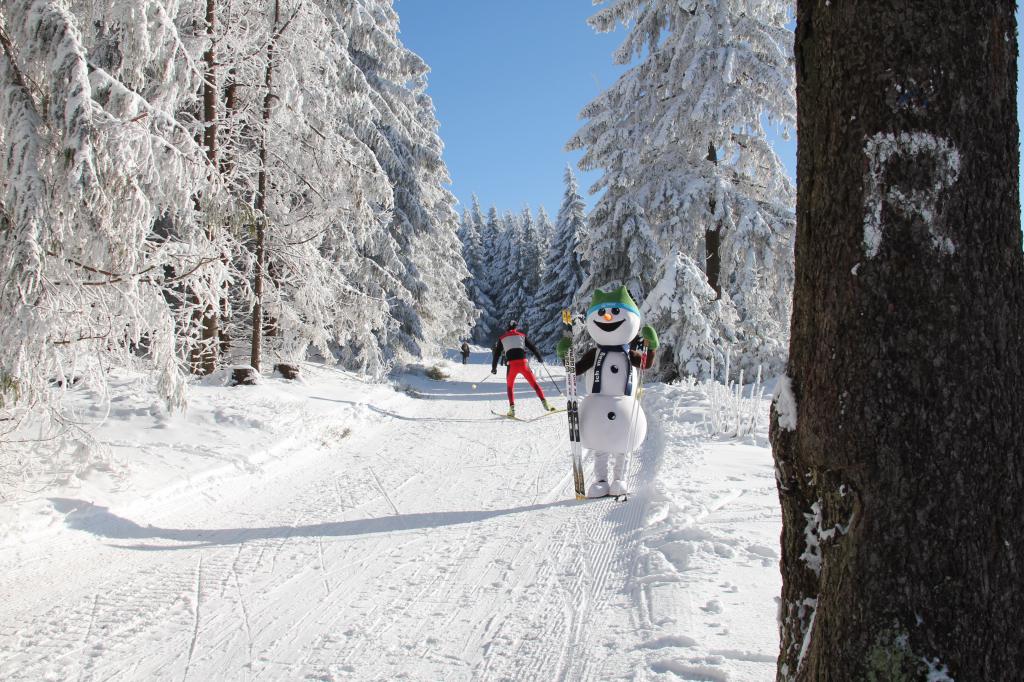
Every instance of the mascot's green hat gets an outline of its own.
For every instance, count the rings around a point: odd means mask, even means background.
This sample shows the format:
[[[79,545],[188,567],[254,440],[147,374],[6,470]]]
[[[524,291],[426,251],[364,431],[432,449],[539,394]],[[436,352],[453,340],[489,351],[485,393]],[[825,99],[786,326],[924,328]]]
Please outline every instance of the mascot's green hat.
[[[609,292],[604,292],[600,290],[595,290],[590,306],[587,311],[586,316],[589,316],[595,309],[611,307],[618,307],[628,310],[640,316],[640,312],[637,305],[625,287],[622,286],[617,289]]]

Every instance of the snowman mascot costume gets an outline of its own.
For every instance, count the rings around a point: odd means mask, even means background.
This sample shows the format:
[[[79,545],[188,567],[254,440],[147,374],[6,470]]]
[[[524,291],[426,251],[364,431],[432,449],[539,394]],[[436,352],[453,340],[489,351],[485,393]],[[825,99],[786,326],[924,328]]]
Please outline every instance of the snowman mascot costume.
[[[598,347],[589,350],[578,359],[575,370],[577,375],[586,374],[584,382],[589,394],[580,401],[580,433],[582,446],[594,452],[594,481],[587,490],[587,497],[619,496],[627,494],[626,481],[628,455],[644,441],[648,422],[638,400],[639,384],[637,368],[646,368],[652,364],[658,340],[655,330],[648,325],[643,326],[639,309],[625,287],[609,292],[596,290],[585,318],[585,329]],[[644,354],[630,348],[639,333],[649,351]],[[557,348],[559,358],[564,357],[571,344],[571,339],[563,338]],[[610,477],[608,464],[611,456],[613,463]]]

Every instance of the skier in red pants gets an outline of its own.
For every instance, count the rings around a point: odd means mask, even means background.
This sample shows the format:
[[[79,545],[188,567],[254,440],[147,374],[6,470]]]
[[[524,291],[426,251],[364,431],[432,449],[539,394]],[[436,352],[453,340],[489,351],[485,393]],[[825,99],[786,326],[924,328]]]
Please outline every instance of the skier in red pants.
[[[542,389],[530,369],[526,355],[527,350],[533,353],[539,362],[543,363],[543,359],[539,351],[534,344],[527,339],[526,335],[517,330],[518,322],[514,320],[510,322],[506,332],[500,336],[493,349],[492,366],[491,374],[496,374],[499,357],[504,353],[507,363],[507,393],[510,407],[507,416],[515,417],[514,383],[517,376],[522,374],[537,394],[546,410],[552,411],[556,409],[547,402]]]

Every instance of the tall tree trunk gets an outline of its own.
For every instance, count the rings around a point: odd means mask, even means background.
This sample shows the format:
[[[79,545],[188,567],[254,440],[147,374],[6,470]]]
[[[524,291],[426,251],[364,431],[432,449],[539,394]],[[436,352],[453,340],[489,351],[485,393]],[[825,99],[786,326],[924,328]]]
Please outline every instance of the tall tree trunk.
[[[267,61],[265,69],[265,90],[262,115],[263,125],[259,153],[260,163],[255,204],[257,214],[256,235],[256,269],[254,277],[254,303],[252,312],[251,365],[259,372],[262,350],[263,322],[263,300],[266,260],[266,232],[268,224],[265,213],[268,176],[267,163],[267,134],[271,116],[274,97],[273,87],[274,64],[276,45],[279,35],[280,11],[279,0],[273,0],[273,31],[267,46]]]
[[[226,73],[226,82],[221,93],[223,104],[223,113],[218,123],[218,147],[219,171],[228,188],[237,192],[238,184],[234,176],[238,154],[239,122],[234,118],[237,112],[239,83],[235,66],[231,66]],[[232,342],[230,330],[231,326],[231,310],[225,297],[221,305],[219,329],[219,348],[222,355],[230,353]],[[225,255],[223,262],[228,266],[228,260]]]
[[[958,680],[1016,680],[1024,678],[1024,588],[1024,268],[1019,211],[1014,3],[989,0],[845,1],[798,0],[796,43],[799,146],[795,290],[789,370],[792,388],[774,402],[771,432],[783,518],[780,680],[924,680],[930,669]]]
[[[227,82],[223,90],[224,111],[223,122],[225,130],[221,130],[222,136],[221,144],[227,148],[221,150],[220,171],[230,183],[232,174],[235,168],[237,153],[238,124],[234,119],[238,105],[238,85],[236,69],[233,65],[228,69],[226,77]],[[223,135],[227,136],[226,143]]]
[[[721,266],[720,253],[720,225],[716,224],[711,228],[707,229],[705,233],[706,254],[705,271],[709,284],[715,292],[717,298],[721,298],[720,271]],[[713,143],[709,142],[707,160],[717,166],[717,153]],[[708,202],[710,211],[713,215],[716,210],[716,201],[713,195]]]
[[[218,166],[217,155],[217,98],[215,44],[216,14],[216,0],[206,0],[206,30],[210,45],[203,55],[205,68],[202,89],[203,111],[203,141],[211,173],[216,173]],[[202,313],[202,343],[198,351],[193,357],[193,371],[199,374],[209,374],[216,370],[219,344],[219,317],[220,313],[218,305],[208,305]],[[212,240],[215,236],[212,225],[208,230],[208,238]]]

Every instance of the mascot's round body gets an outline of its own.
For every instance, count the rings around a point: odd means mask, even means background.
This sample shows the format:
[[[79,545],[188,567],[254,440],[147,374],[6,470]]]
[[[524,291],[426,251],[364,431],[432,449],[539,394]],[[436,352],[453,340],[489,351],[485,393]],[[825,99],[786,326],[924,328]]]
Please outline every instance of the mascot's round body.
[[[592,450],[613,453],[628,453],[638,448],[645,440],[647,429],[647,421],[644,411],[636,398],[639,387],[636,368],[631,367],[626,354],[612,352],[606,356],[601,374],[601,392],[595,394],[593,390],[595,375],[595,369],[588,370],[584,383],[589,393],[580,403],[581,440],[584,447]],[[627,373],[632,373],[633,383],[630,394],[626,392]]]
[[[640,332],[642,321],[637,306],[624,288],[608,293],[597,291],[585,319],[586,330],[598,347],[582,355],[577,372],[586,367],[584,384],[588,393],[580,402],[580,428],[582,445],[593,451],[595,464],[594,472],[595,480],[588,491],[588,497],[626,494],[625,480],[628,455],[643,443],[647,430],[647,419],[637,398],[640,387],[638,365],[642,363],[640,353],[630,352],[630,345]],[[609,456],[613,461],[612,472],[607,471]]]

